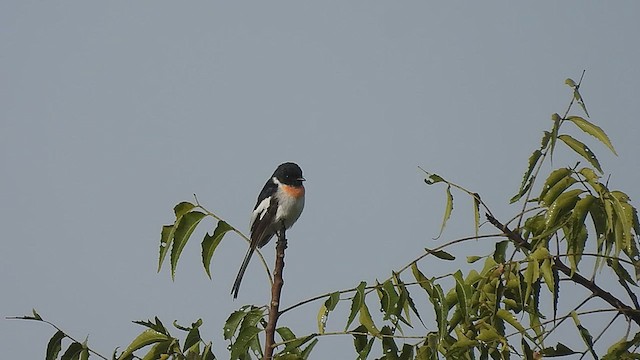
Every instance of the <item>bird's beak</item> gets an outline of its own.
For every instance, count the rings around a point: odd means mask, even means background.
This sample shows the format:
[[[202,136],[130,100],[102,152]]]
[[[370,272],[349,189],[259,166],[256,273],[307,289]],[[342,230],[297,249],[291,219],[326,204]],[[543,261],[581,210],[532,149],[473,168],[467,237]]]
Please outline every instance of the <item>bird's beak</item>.
[[[301,177],[296,180],[300,181],[305,181],[307,180],[303,177]]]

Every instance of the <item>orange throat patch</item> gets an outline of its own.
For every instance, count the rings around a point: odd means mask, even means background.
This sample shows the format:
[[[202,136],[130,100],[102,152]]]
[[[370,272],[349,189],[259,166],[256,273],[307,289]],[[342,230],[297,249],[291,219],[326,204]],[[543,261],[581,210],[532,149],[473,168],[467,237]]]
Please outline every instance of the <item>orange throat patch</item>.
[[[305,195],[305,190],[304,186],[299,186],[281,185],[282,190],[289,196],[296,198],[299,198]]]

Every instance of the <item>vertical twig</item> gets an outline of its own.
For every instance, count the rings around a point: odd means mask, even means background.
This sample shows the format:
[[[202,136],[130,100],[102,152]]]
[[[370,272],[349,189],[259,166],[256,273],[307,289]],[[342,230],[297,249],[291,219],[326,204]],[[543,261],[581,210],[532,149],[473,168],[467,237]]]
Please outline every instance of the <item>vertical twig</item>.
[[[263,360],[270,360],[273,358],[273,354],[275,341],[275,331],[278,319],[280,314],[279,309],[281,293],[284,282],[282,275],[283,274],[285,250],[287,247],[287,242],[284,223],[282,223],[281,229],[278,233],[278,238],[276,246],[276,255],[274,273],[274,280],[271,291],[272,295],[269,310],[268,322],[265,331],[266,335],[265,344],[265,348]]]

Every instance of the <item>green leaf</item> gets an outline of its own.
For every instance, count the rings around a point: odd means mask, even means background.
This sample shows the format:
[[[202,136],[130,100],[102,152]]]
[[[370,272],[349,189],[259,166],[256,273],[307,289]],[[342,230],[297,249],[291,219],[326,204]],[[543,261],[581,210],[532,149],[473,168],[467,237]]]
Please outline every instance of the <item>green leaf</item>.
[[[136,337],[126,349],[117,359],[124,359],[133,354],[135,351],[151,344],[169,340],[171,338],[166,335],[158,332],[154,330],[149,329],[144,331]]]
[[[524,327],[517,321],[515,317],[511,312],[504,309],[498,309],[497,313],[496,314],[499,318],[505,321],[518,330],[521,334],[525,335],[526,331]]]
[[[41,316],[39,315],[35,309],[36,308],[32,308],[33,320],[41,321],[43,320]]]
[[[175,225],[165,225],[162,227],[161,236],[159,254],[159,260],[157,272],[159,272],[173,240],[175,229]]]
[[[161,341],[163,342],[159,342],[152,346],[148,353],[141,359],[144,360],[154,360],[161,359],[161,355],[170,353],[170,346],[172,345],[173,341]]]
[[[459,269],[453,276],[456,282],[455,291],[456,291],[458,307],[466,324],[468,324],[470,320],[469,315],[469,306],[468,301],[471,297],[471,290],[465,282],[462,276],[462,273]]]
[[[209,278],[211,279],[211,275],[210,270],[211,260],[215,250],[222,240],[225,234],[229,231],[233,229],[229,224],[224,221],[218,221],[217,226],[212,235],[206,233],[202,242],[202,259],[205,270]]]
[[[432,185],[440,182],[444,182],[445,181],[443,178],[436,174],[429,174],[429,176],[424,180],[428,185]]]
[[[243,306],[240,310],[234,311],[227,319],[223,328],[223,336],[226,341],[232,338],[238,328],[238,327],[244,318],[248,313],[251,306],[247,305],[248,306]]]
[[[473,195],[473,202],[474,220],[474,224],[475,236],[478,237],[480,224],[480,198],[479,194],[475,193]]]
[[[525,360],[535,360],[533,352],[530,346],[527,342],[524,337],[522,337],[521,341],[524,357]]]
[[[55,360],[61,350],[61,340],[67,336],[63,332],[58,330],[50,339],[47,346],[46,356],[45,359],[48,360]]]
[[[334,310],[340,300],[340,292],[335,292],[330,294],[326,301],[322,304],[319,310],[317,317],[317,322],[319,331],[322,335],[325,330],[328,318],[329,312]]]
[[[637,287],[638,286],[631,276],[626,270],[620,263],[621,262],[617,259],[607,259],[607,265],[614,270],[614,271],[618,277],[620,283],[621,282],[625,282]]]
[[[187,336],[185,340],[185,343],[183,347],[183,351],[185,352],[193,346],[197,344],[201,341],[201,337],[199,331],[199,327],[202,323],[202,319],[199,319],[199,321],[195,323],[189,331]]]
[[[328,311],[333,311],[337,305],[340,300],[340,292],[334,292],[329,295],[329,296],[325,302],[325,306],[327,307]]]
[[[551,259],[549,258],[545,258],[547,259],[544,259],[540,268],[540,270],[544,279],[546,285],[550,292],[550,293],[554,294],[555,285],[552,268]]]
[[[577,328],[578,328],[580,335],[587,346],[594,359],[599,359],[593,348],[593,339],[589,331],[583,326],[582,326],[578,316],[575,311],[571,311],[571,315]]]
[[[483,258],[480,256],[467,256],[466,259],[467,259],[467,263],[474,263]]]
[[[252,326],[241,330],[238,335],[237,339],[231,346],[231,359],[244,359],[246,354],[249,350],[252,342],[261,331],[260,329],[254,326]]]
[[[616,155],[617,154],[609,138],[603,130],[598,126],[588,121],[581,117],[577,116],[570,116],[566,119],[572,122],[583,131],[599,140],[606,146]]]
[[[547,179],[546,179],[540,194],[538,198],[541,200],[545,197],[548,191],[552,189],[555,185],[566,177],[571,175],[571,169],[567,168],[560,168],[551,172]]]
[[[562,225],[558,220],[562,220],[562,217],[571,211],[579,200],[579,195],[585,191],[581,189],[574,189],[565,192],[560,195],[549,207],[548,211],[545,215],[545,225],[547,230]]]
[[[318,342],[318,339],[314,339],[301,353],[301,356],[303,360],[304,360],[308,359],[309,355],[315,346]]]
[[[577,226],[574,226],[569,235],[568,240],[568,250],[570,255],[568,257],[572,271],[573,272],[577,271],[580,260],[581,261],[584,250],[588,236],[587,229],[583,222]]]
[[[207,343],[203,350],[201,357],[202,360],[215,360],[215,357],[211,349],[212,347],[212,342],[208,342],[210,343]]]
[[[436,312],[436,319],[438,326],[438,332],[440,340],[444,339],[447,334],[447,315],[449,311],[448,305],[442,288],[439,284],[434,284],[433,287],[434,291],[433,293],[434,295],[431,300],[433,305]]]
[[[370,334],[376,337],[380,337],[380,331],[373,322],[373,318],[371,317],[371,313],[369,313],[369,308],[367,307],[367,303],[363,301],[360,307],[360,315],[358,319],[362,325],[366,328],[369,333]]]
[[[579,89],[579,86],[575,86],[577,87],[574,87],[574,97],[585,113],[588,118],[589,116],[589,114],[586,108],[586,106],[580,93],[578,87]]]
[[[370,353],[375,337],[368,339],[367,334],[367,328],[361,325],[351,331],[354,338],[354,347],[358,355],[358,360],[362,360],[367,359],[369,353]]]
[[[549,154],[551,159],[553,158],[553,154],[554,152],[555,146],[558,136],[559,129],[562,122],[562,120],[560,116],[556,113],[554,113],[551,118],[554,122],[551,133],[548,154]]]
[[[561,357],[575,354],[579,354],[579,352],[577,352],[571,349],[565,345],[561,343],[557,343],[556,347],[555,348],[551,347],[545,348],[542,351],[542,355],[546,357]]]
[[[144,326],[151,329],[163,334],[168,335],[169,335],[168,331],[158,317],[156,315],[155,319],[155,323],[150,321],[133,321],[133,323]]]
[[[495,250],[493,255],[493,259],[495,263],[499,263],[502,264],[506,262],[506,251],[508,247],[510,241],[506,240],[504,241],[496,242],[495,246]]]
[[[83,349],[83,345],[81,343],[77,342],[72,342],[67,349],[61,357],[61,360],[74,360],[79,359],[79,357]]]
[[[436,238],[437,239],[441,236],[446,226],[446,224],[450,217],[453,209],[453,198],[451,192],[451,186],[449,185],[446,190],[446,205],[442,223],[439,234]]]
[[[418,269],[417,264],[415,262],[411,264],[412,273],[418,284],[419,285],[431,296],[433,289],[431,283],[431,281]]]
[[[450,261],[455,260],[455,257],[447,252],[443,250],[431,250],[425,247],[425,251],[430,254],[440,259],[446,260]]]
[[[601,173],[604,173],[594,153],[583,143],[575,139],[569,135],[564,134],[557,137],[564,142],[568,146],[578,154],[584,158]]]
[[[395,286],[390,279],[385,281],[382,285],[378,287],[378,291],[380,295],[381,304],[381,308],[384,313],[384,319],[386,320],[390,318],[390,315],[399,315],[401,308],[398,308],[399,296],[395,289]]]
[[[394,340],[393,336],[393,332],[389,326],[384,326],[381,331],[382,335],[385,335],[382,339],[382,348],[384,355],[385,353],[385,358],[390,359],[397,359],[398,347]]]
[[[565,80],[565,84],[572,88],[575,88],[576,87],[576,83],[570,78],[568,78]]]
[[[535,150],[529,158],[528,163],[529,161],[528,167],[524,174],[522,182],[519,190],[517,194],[510,199],[510,203],[513,203],[519,200],[528,190],[531,184],[531,180],[530,177],[536,165],[542,154],[541,150]]]
[[[174,212],[177,220],[178,219],[182,217],[182,216],[192,210],[195,206],[194,204],[187,202],[181,202],[174,207]]]
[[[317,317],[317,323],[319,331],[322,335],[325,331],[326,325],[328,318],[329,312],[334,310],[340,300],[340,292],[335,292],[330,294],[326,301],[322,304],[319,310]]]
[[[182,217],[176,228],[171,253],[171,271],[172,279],[175,279],[175,270],[177,266],[177,263],[181,253],[189,238],[199,223],[206,215],[202,212],[194,211],[185,214]]]
[[[548,207],[556,200],[558,196],[565,192],[566,188],[567,189],[577,182],[577,181],[573,176],[569,175],[560,180],[546,192],[546,194],[539,199],[541,203]]]
[[[366,282],[362,281],[356,288],[356,292],[352,300],[350,312],[347,323],[345,327],[345,331],[346,331],[355,318],[355,317],[360,310],[362,305],[364,302],[364,290],[366,286]]]

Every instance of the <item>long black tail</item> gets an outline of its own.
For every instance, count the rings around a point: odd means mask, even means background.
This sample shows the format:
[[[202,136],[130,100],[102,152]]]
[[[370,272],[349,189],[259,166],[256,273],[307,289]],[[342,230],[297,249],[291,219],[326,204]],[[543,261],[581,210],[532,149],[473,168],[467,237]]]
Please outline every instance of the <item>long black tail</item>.
[[[231,295],[232,293],[234,299],[237,298],[239,290],[240,285],[245,272],[254,251],[255,251],[255,247],[250,247],[247,252],[238,273],[233,285],[231,292]]]

